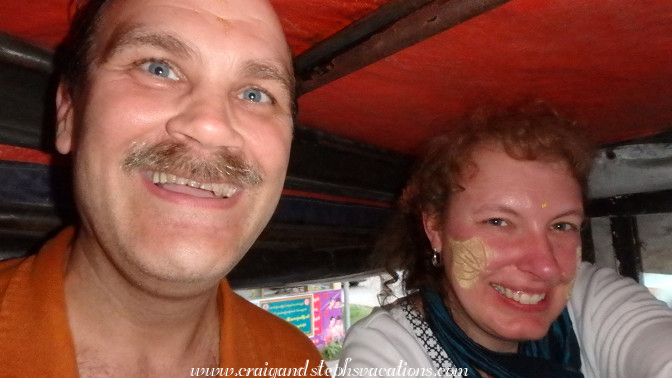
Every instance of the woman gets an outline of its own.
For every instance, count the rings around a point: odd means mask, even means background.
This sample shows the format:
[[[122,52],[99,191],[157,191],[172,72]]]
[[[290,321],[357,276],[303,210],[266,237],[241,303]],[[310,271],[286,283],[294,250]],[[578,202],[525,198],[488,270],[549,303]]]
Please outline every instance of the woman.
[[[672,376],[672,357],[664,340],[672,336],[672,316],[669,310],[633,281],[621,279],[614,271],[598,270],[586,263],[579,269],[581,248],[580,230],[592,151],[581,130],[550,110],[529,108],[521,111],[484,118],[449,135],[437,137],[427,145],[399,201],[398,212],[377,249],[387,254],[387,270],[397,279],[397,271],[403,271],[403,284],[408,296],[366,318],[352,328],[346,338],[340,364],[344,375],[532,377],[617,377]],[[574,297],[567,306],[574,285]],[[382,373],[376,369],[395,368]]]

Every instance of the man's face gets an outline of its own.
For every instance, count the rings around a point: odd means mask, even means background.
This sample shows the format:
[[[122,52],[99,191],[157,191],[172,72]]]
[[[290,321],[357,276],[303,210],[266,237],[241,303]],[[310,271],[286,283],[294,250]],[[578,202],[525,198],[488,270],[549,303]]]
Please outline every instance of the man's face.
[[[535,161],[522,161],[513,159],[500,149],[481,147],[474,151],[475,173],[464,178],[461,183],[465,190],[453,193],[444,221],[426,220],[426,229],[432,245],[443,250],[445,274],[450,306],[457,324],[475,341],[493,350],[514,351],[518,341],[538,339],[546,334],[551,323],[560,314],[568,299],[580,256],[580,239],[579,228],[583,219],[582,199],[579,185],[564,164]]]
[[[210,282],[228,273],[250,247],[270,218],[280,197],[288,162],[292,133],[291,94],[291,58],[278,21],[270,5],[261,0],[113,0],[99,23],[90,55],[91,66],[87,84],[72,101],[63,89],[59,90],[57,147],[61,153],[73,152],[76,196],[82,221],[81,246],[88,255],[109,260],[128,278],[142,283],[148,278],[161,282]]]

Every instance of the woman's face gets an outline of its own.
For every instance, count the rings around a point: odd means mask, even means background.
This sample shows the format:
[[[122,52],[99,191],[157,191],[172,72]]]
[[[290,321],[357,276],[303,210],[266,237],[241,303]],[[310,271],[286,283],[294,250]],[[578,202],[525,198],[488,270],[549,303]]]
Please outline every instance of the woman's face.
[[[580,187],[564,163],[514,160],[499,148],[482,146],[474,150],[473,159],[477,169],[467,173],[461,183],[465,190],[453,193],[443,220],[425,214],[425,230],[433,246],[442,251],[445,272],[446,300],[458,325],[475,341],[492,350],[514,352],[519,341],[538,339],[546,334],[550,325],[566,305],[580,260],[580,226],[584,218]]]

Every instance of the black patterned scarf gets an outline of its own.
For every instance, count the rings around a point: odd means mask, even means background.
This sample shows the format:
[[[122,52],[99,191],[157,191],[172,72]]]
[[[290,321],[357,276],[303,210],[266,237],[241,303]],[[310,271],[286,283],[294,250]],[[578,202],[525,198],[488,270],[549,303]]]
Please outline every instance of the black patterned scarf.
[[[457,367],[468,368],[471,375],[480,377],[479,370],[495,377],[502,378],[545,377],[552,378],[583,378],[581,371],[580,349],[574,332],[569,314],[566,308],[552,324],[546,336],[540,340],[521,342],[517,353],[500,353],[491,351],[481,346],[472,340],[459,328],[446,308],[442,299],[434,289],[426,287],[420,290],[427,322],[442,347]]]

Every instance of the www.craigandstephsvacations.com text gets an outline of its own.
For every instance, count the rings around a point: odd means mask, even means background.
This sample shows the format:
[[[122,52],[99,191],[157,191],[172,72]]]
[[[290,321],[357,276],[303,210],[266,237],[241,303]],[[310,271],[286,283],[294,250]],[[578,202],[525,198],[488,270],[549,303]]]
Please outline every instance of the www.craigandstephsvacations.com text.
[[[400,360],[398,365],[393,367],[348,367],[348,363],[353,359],[347,358],[342,366],[328,367],[322,360],[317,367],[310,368],[308,359],[303,367],[283,368],[269,367],[267,362],[264,367],[234,368],[191,368],[191,376],[212,377],[216,376],[235,377],[271,377],[269,378],[296,376],[319,376],[342,377],[454,377],[456,378],[468,376],[468,369],[464,368],[437,369],[427,368],[418,368],[408,367],[406,362]]]

